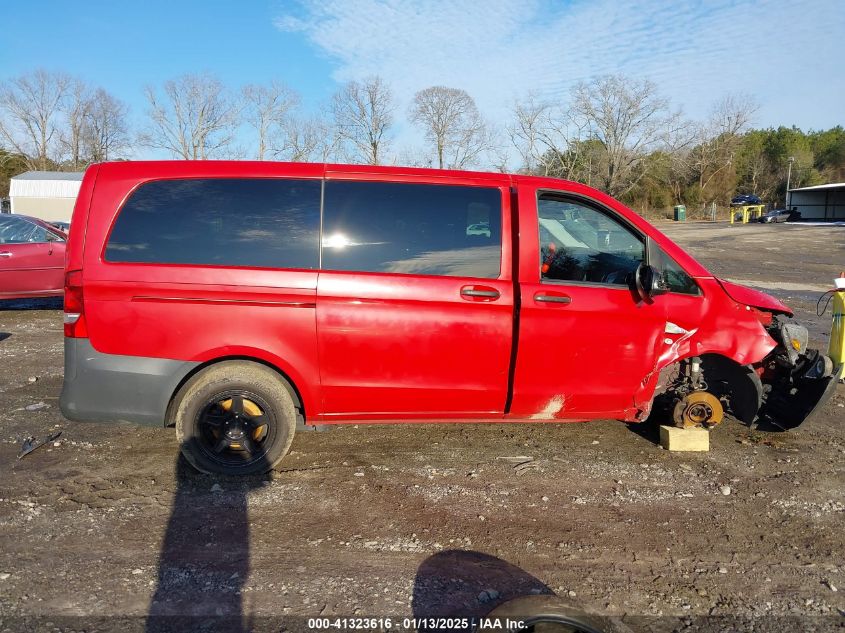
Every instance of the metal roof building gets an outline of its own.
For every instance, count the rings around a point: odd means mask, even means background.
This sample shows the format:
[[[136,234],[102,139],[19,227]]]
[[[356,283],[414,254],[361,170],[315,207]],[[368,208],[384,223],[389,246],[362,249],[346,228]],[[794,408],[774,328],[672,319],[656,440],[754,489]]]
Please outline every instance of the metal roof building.
[[[11,178],[9,195],[11,212],[35,217],[48,221],[70,221],[73,207],[81,185],[83,172],[29,171]]]
[[[812,186],[794,189],[790,189],[788,208],[795,208],[800,211],[802,220],[845,220],[845,183],[831,183],[831,184]]]

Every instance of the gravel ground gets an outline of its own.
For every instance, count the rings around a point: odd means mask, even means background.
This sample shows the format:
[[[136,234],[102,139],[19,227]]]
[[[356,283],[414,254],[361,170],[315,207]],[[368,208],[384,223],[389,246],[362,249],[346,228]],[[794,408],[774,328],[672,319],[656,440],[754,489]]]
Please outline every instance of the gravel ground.
[[[838,630],[845,625],[845,470],[845,385],[811,423],[791,434],[762,434],[730,420],[712,432],[709,454],[672,454],[655,445],[655,428],[604,421],[581,424],[348,426],[298,435],[279,472],[247,481],[221,480],[194,473],[179,458],[173,430],[67,422],[57,409],[62,377],[61,304],[49,300],[0,304],[0,630],[261,630],[308,629],[308,616],[393,616],[392,629],[403,629],[402,617],[429,615],[481,615],[515,595],[553,593],[586,610],[607,616],[609,629],[633,631]],[[816,317],[816,300],[845,262],[845,227],[691,225],[660,226],[717,274],[763,288],[792,305],[817,346],[826,347],[830,315]],[[62,437],[19,461],[15,458],[24,437],[45,435],[62,429]]]

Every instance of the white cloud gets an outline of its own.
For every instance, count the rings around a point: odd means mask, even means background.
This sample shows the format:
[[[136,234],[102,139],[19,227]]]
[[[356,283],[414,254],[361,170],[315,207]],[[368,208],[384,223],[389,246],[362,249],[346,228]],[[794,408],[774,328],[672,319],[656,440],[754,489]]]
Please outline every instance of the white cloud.
[[[404,110],[417,90],[436,84],[464,88],[475,98],[484,115],[499,125],[506,124],[512,101],[533,91],[542,98],[565,100],[573,83],[599,75],[615,73],[651,79],[676,106],[682,106],[690,116],[704,117],[713,102],[731,90],[754,95],[762,105],[756,125],[792,125],[817,128],[840,124],[845,98],[840,46],[845,32],[845,12],[840,0],[731,2],[683,2],[660,0],[639,4],[609,0],[577,0],[566,3],[549,0],[301,0],[294,13],[277,16],[277,28],[300,32],[336,65],[333,78],[339,82],[376,74],[390,82]]]

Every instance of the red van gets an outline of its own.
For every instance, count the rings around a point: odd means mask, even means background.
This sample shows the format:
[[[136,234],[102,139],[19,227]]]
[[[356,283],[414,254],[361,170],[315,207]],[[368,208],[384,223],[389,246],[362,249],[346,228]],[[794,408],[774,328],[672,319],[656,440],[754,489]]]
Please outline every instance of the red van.
[[[593,188],[553,178],[405,168],[259,162],[108,162],[87,169],[74,212],[67,254],[65,298],[65,375],[60,407],[67,418],[175,425],[186,458],[201,471],[244,475],[276,465],[289,448],[297,425],[385,422],[555,421],[612,418],[638,423],[658,407],[678,425],[714,425],[726,411],[748,423],[758,420],[783,428],[795,427],[827,399],[834,388],[831,359],[807,348],[807,330],[790,322],[791,309],[768,295],[718,279],[637,214]]]

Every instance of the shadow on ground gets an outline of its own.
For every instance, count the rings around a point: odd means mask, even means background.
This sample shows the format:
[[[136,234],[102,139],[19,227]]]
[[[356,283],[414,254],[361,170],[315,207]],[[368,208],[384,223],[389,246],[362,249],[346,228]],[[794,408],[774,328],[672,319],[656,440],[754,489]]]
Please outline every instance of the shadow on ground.
[[[649,442],[657,446],[660,444],[660,424],[667,424],[667,417],[651,416],[642,422],[626,424],[627,430]]]
[[[498,605],[517,597],[528,595],[554,595],[551,589],[543,582],[516,566],[496,557],[476,551],[456,550],[447,550],[427,558],[419,567],[416,575],[412,600],[412,609],[415,619],[446,618],[481,618]],[[438,622],[433,621],[434,626],[421,626],[417,629],[422,633],[446,631],[468,631],[472,628],[437,626]]]
[[[157,587],[149,608],[146,631],[157,633],[194,630],[244,633],[254,628],[243,610],[242,590],[249,573],[250,555],[250,530],[247,504],[249,492],[264,485],[267,476],[228,478],[214,478],[200,474],[190,466],[180,454],[176,464],[177,489],[159,557]]]

